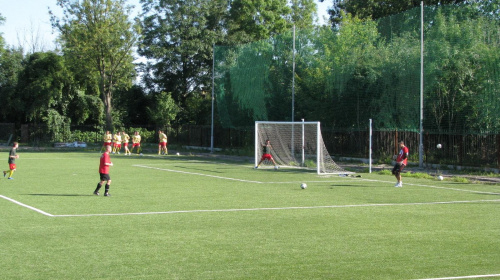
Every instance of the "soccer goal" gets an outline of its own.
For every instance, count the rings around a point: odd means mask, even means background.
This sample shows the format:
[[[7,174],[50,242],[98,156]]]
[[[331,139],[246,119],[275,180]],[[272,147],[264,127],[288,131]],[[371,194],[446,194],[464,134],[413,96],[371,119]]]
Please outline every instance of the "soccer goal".
[[[318,174],[343,174],[352,173],[346,171],[336,164],[329,154],[323,141],[320,126],[320,122],[279,122],[257,121],[255,124],[255,165],[257,166],[263,154],[263,147],[268,139],[272,147],[271,154],[278,165],[282,167],[286,167],[305,168],[317,171]]]

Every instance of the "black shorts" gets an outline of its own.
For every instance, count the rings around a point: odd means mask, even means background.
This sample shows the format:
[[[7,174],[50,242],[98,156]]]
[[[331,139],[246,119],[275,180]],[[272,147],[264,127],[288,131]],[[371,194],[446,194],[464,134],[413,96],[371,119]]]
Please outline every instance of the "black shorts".
[[[100,174],[100,179],[101,183],[103,181],[107,181],[111,180],[109,174],[98,173]]]
[[[392,171],[392,174],[395,175],[399,175],[402,171],[404,169],[405,165],[403,164],[396,163]]]

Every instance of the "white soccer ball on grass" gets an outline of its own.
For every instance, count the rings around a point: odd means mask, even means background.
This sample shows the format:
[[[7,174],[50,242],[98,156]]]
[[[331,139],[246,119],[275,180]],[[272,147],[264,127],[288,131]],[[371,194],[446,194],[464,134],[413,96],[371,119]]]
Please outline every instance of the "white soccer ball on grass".
[[[437,144],[437,148],[440,149],[442,148],[442,145],[441,144]]]
[[[436,178],[440,181],[444,180],[444,177],[440,175]]]
[[[303,183],[300,185],[301,189],[306,189],[307,188],[307,184],[305,183]]]
[[[180,156],[180,153],[178,152],[175,154],[178,156]]]

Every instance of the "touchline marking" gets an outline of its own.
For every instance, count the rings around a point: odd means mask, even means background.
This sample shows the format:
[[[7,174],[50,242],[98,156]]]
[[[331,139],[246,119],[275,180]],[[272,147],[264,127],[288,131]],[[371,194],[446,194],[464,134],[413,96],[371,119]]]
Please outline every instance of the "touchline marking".
[[[21,206],[29,209],[42,214],[50,217],[54,217],[55,216],[46,212],[31,206],[25,204],[10,198],[2,195],[0,195],[0,198],[2,198],[6,200],[10,201]]]
[[[165,171],[174,172],[178,173],[194,175],[210,177],[220,179],[237,181],[242,182],[244,182],[261,184],[264,182],[248,180],[232,178],[219,176],[211,175],[200,173],[195,173],[191,172],[183,171],[168,169],[153,167],[142,165],[132,165],[135,167],[145,168],[158,170]]]
[[[457,279],[470,279],[479,278],[496,277],[500,277],[500,274],[491,274],[489,275],[477,275],[463,276],[451,277],[435,278],[417,279],[414,280],[440,280]]]
[[[285,207],[276,207],[254,208],[228,209],[181,210],[154,212],[121,213],[88,214],[68,214],[54,215],[17,201],[6,196],[0,195],[1,198],[49,217],[83,217],[106,216],[120,216],[143,215],[175,214],[184,213],[204,213],[227,212],[257,211],[284,210],[311,209],[343,208],[366,207],[376,207],[399,206],[429,205],[450,204],[474,203],[489,202],[500,202],[500,199],[492,200],[482,200],[460,201],[427,202],[413,203],[390,203],[370,204],[348,205],[338,205],[316,206],[307,206]]]

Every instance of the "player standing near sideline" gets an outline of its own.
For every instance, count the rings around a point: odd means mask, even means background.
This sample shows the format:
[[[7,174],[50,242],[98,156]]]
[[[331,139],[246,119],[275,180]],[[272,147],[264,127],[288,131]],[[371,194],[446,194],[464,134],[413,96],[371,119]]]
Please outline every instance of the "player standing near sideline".
[[[275,169],[277,169],[279,168],[271,154],[271,151],[272,147],[270,143],[270,140],[266,140],[266,144],[261,146],[263,147],[263,154],[260,161],[257,166],[255,166],[256,169],[259,168],[260,164],[265,160],[267,160],[271,161],[274,165]]]
[[[115,153],[120,154],[122,139],[121,134],[122,133],[118,132],[114,135],[114,143],[113,154]]]
[[[396,163],[392,171],[392,174],[396,176],[397,182],[395,186],[396,187],[401,187],[403,186],[402,182],[401,173],[404,168],[407,164],[407,161],[409,153],[409,149],[405,146],[404,141],[400,141],[399,144],[400,148],[400,152],[399,153],[396,157]]]
[[[125,155],[130,155],[131,153],[128,147],[129,143],[130,137],[125,131],[122,131],[122,135],[123,145],[124,147]]]
[[[106,131],[106,132],[103,138],[103,145],[101,149],[101,151],[102,153],[104,148],[104,152],[106,150],[106,146],[111,146],[112,138],[112,133],[111,135],[110,131]]]
[[[168,155],[167,142],[167,135],[161,130],[159,130],[159,142],[158,151],[158,155],[162,154],[164,155]]]
[[[137,154],[139,154],[141,149],[141,143],[140,145],[141,140],[141,136],[140,136],[138,131],[135,131],[134,136],[132,138],[133,145],[132,146],[131,152],[133,151],[136,146],[137,148]]]
[[[105,152],[101,155],[99,168],[100,180],[93,194],[98,196],[99,195],[99,191],[104,183],[105,183],[105,192],[104,196],[110,196],[109,191],[110,186],[111,182],[111,179],[109,175],[109,167],[114,165],[113,164],[110,158],[111,146],[106,146],[106,148]]]
[[[19,158],[19,155],[16,154],[16,151],[18,147],[18,142],[13,142],[13,146],[10,151],[9,154],[8,160],[9,166],[9,170],[7,171],[3,171],[4,178],[8,172],[9,174],[8,179],[13,180],[11,179],[15,179],[12,176],[13,174],[16,170],[16,165],[15,160]]]
[[[119,154],[122,147],[122,138],[119,131],[113,135],[113,149],[111,153],[114,154]]]

